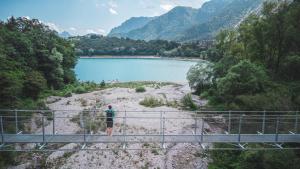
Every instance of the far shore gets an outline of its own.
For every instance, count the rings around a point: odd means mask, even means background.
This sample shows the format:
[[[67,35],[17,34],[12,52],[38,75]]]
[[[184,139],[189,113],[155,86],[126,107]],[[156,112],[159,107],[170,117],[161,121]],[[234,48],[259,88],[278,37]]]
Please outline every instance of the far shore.
[[[99,56],[81,56],[79,57],[83,59],[87,59],[92,58],[90,59],[97,58],[108,58],[125,59],[167,59],[174,60],[191,61],[199,61],[203,59],[192,57],[164,57],[160,56],[146,55],[148,56],[140,55],[133,56],[127,55],[121,56],[117,55],[119,56],[107,55],[103,55]]]

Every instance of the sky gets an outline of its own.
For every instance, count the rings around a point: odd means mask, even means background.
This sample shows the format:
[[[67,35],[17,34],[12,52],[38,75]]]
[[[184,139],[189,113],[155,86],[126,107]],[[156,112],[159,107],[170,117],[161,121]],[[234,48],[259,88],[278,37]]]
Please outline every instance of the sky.
[[[59,32],[66,31],[74,35],[84,35],[90,33],[94,33],[106,35],[113,28],[120,25],[123,22],[132,17],[145,16],[157,16],[167,12],[176,6],[187,6],[195,8],[200,8],[203,3],[209,0],[0,0],[0,20],[5,21],[9,16],[33,18],[38,19],[53,29]]]

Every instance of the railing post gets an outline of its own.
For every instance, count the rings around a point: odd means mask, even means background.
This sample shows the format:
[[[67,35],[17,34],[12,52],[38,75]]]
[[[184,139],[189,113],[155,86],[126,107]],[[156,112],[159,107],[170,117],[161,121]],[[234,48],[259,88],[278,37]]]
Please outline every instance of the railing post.
[[[262,134],[266,133],[265,132],[265,122],[266,118],[265,120],[266,116],[266,111],[264,109],[263,117],[262,130]]]
[[[15,110],[15,125],[16,135],[19,131],[18,124],[18,117],[17,110]]]
[[[241,134],[242,120],[242,115],[240,115],[239,119],[239,123],[238,136],[238,142],[240,145],[241,138]]]
[[[298,111],[296,111],[295,122],[294,131],[296,135],[298,132]]]
[[[126,149],[126,125],[127,113],[125,109],[125,114],[123,118],[123,140],[124,138],[123,143],[123,149]]]
[[[42,120],[42,128],[43,140],[43,144],[45,144],[45,126],[44,117],[44,113],[43,111]]]
[[[276,121],[276,127],[275,131],[276,129],[275,141],[277,144],[278,140],[279,128],[279,119],[280,121],[279,116],[277,116]]]
[[[86,119],[84,115],[83,116],[83,121],[84,135],[84,147],[86,144]]]
[[[197,132],[197,116],[195,119],[195,124],[194,133],[196,136]]]
[[[160,135],[162,135],[162,112],[160,112]]]
[[[3,124],[3,120],[2,116],[0,116],[0,120],[1,132],[1,140],[2,146],[4,143],[4,133]]]
[[[163,117],[163,124],[162,137],[162,147],[165,148],[165,144],[164,146],[165,142],[165,117]]]
[[[55,111],[52,111],[53,123],[53,129],[52,127],[53,133],[51,134],[55,135]]]
[[[228,134],[232,133],[231,132],[231,111],[229,111],[228,118],[229,118],[228,127]]]
[[[203,142],[203,138],[204,128],[204,118],[202,116],[202,120],[201,133],[201,144]]]

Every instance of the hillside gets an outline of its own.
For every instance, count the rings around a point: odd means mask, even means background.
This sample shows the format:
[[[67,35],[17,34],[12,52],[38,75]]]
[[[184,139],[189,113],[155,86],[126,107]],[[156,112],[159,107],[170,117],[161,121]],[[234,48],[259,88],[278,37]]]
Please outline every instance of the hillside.
[[[136,29],[140,28],[144,26],[153,19],[155,18],[153,17],[133,17],[123,23],[118,27],[112,29],[108,35],[108,36],[117,37],[121,37],[125,34],[135,29]]]
[[[131,22],[136,22],[133,20],[129,20],[125,22],[120,26],[113,29],[109,35],[110,36],[123,37],[127,37],[132,39],[149,40],[159,39],[166,40],[186,41],[197,40],[209,39],[214,36],[216,32],[223,28],[233,27],[239,23],[242,19],[252,11],[259,7],[263,0],[212,0],[203,4],[202,8],[196,9],[188,7],[176,7],[164,14],[155,18],[148,22],[144,22],[144,27],[140,24],[134,28],[130,26],[130,31],[123,26],[130,21],[130,25],[136,25]],[[116,30],[123,33],[121,34],[115,34]]]

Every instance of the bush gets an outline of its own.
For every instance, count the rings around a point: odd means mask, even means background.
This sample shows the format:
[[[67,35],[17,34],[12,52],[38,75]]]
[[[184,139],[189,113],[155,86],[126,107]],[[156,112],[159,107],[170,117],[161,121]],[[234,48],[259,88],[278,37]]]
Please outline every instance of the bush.
[[[146,107],[153,107],[151,108],[155,107],[159,107],[164,105],[162,100],[160,99],[156,99],[155,97],[151,96],[149,97],[145,97],[144,100],[143,99],[140,103],[140,105],[142,105]]]
[[[100,87],[102,88],[106,87],[104,86],[106,85],[104,80],[102,80],[100,84]]]
[[[78,101],[80,101],[81,105],[82,106],[86,107],[88,104],[87,100],[86,100],[82,98]]]
[[[71,97],[72,96],[72,92],[69,91],[65,93],[64,96],[65,97]]]
[[[134,90],[138,93],[141,93],[146,91],[146,89],[142,86],[138,87]]]
[[[0,152],[0,168],[6,168],[6,166],[11,165],[16,165],[16,163],[15,159],[17,155],[17,153],[12,151],[13,152],[8,152],[2,151],[4,152]]]
[[[208,169],[220,169],[218,168],[227,169],[237,168],[240,169],[254,169],[252,168],[261,169],[278,169],[285,168],[294,169],[299,168],[299,156],[298,158],[295,150],[275,150],[245,151],[223,150],[217,151],[210,151],[209,153],[211,160],[208,165]],[[218,143],[220,144],[214,144],[214,147],[219,148],[236,148],[231,145]],[[251,145],[255,148],[261,148],[261,145]]]
[[[74,89],[74,93],[81,94],[87,92],[85,88],[81,86],[79,86]]]
[[[195,110],[197,109],[197,105],[194,103],[192,99],[192,95],[189,93],[190,94],[186,94],[181,100],[182,103],[185,108],[187,108],[191,110]]]

